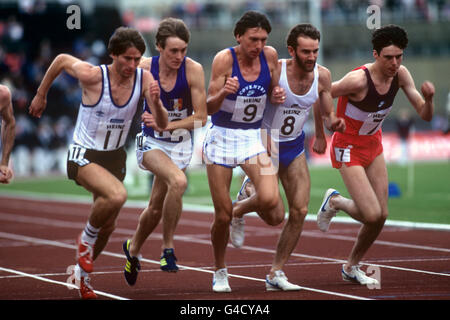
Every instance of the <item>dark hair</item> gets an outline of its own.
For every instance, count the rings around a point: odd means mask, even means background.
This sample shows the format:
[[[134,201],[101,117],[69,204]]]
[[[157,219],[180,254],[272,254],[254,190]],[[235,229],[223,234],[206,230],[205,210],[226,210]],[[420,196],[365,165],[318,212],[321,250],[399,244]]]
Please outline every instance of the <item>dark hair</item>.
[[[146,47],[145,42],[141,34],[136,30],[132,28],[126,27],[118,27],[115,31],[109,40],[108,47],[108,54],[118,55],[123,54],[128,48],[133,47],[140,51],[141,54],[144,54]]]
[[[383,48],[391,45],[395,45],[401,49],[405,49],[408,44],[408,37],[406,31],[402,28],[396,25],[390,24],[375,30],[372,34],[372,40],[373,48],[379,54]]]
[[[303,36],[308,37],[315,40],[319,40],[320,43],[320,31],[312,25],[308,24],[304,23],[306,24],[298,24],[291,29],[286,39],[287,46],[290,46],[296,49],[298,44],[297,40],[299,36]]]
[[[163,48],[164,48],[166,43],[166,39],[170,37],[177,37],[184,41],[188,43],[190,39],[190,33],[185,23],[180,19],[173,18],[169,17],[161,21],[158,28],[156,35],[156,44]]]
[[[243,15],[237,22],[234,29],[234,36],[240,36],[245,33],[247,29],[252,28],[256,28],[258,27],[263,29],[270,33],[272,29],[270,22],[267,17],[267,16],[263,14],[256,11],[246,11]]]

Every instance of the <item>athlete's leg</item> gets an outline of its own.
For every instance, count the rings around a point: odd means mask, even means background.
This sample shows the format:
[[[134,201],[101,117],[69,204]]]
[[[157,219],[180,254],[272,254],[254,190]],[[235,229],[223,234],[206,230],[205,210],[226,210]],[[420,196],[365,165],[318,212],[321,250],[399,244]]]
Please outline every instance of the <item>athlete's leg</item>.
[[[100,229],[94,248],[94,259],[99,255],[105,246],[111,233],[113,232],[116,219],[127,197],[127,192],[121,181],[104,168],[94,163],[78,168],[78,173],[76,179],[77,182],[93,194],[94,201],[89,218],[90,225]]]
[[[351,200],[339,196],[332,198],[331,204],[337,209],[343,210],[359,221],[363,223],[354,246],[348,258],[347,267],[358,264],[378,236],[381,231],[388,214],[387,202],[388,194],[388,178],[383,153],[378,156],[366,170],[359,166],[353,166],[349,167],[343,166],[340,170],[341,175],[351,197]]]
[[[266,153],[262,153],[256,156],[256,159],[251,158],[241,165],[242,168],[252,182],[256,192],[248,198],[245,199],[236,203],[233,209],[233,216],[239,218],[245,214],[251,212],[257,212],[260,217],[268,224],[274,226],[280,224],[284,219],[284,207],[279,193],[278,182],[278,177],[270,159]]]
[[[142,246],[148,237],[154,230],[160,222],[162,215],[162,210],[165,196],[167,193],[167,185],[156,175],[154,175],[153,183],[152,187],[151,194],[148,206],[144,209],[140,216],[138,225],[136,231],[132,237],[129,251],[131,256],[138,256]]]
[[[215,211],[214,221],[211,230],[211,238],[214,254],[216,271],[226,267],[225,260],[225,255],[229,237],[229,229],[232,216],[232,205],[229,193],[232,176],[232,169],[216,164],[207,164],[207,171],[209,186]]]
[[[159,216],[162,215],[163,223],[163,243],[162,248],[174,248],[173,238],[182,210],[182,198],[187,186],[187,180],[184,172],[178,168],[166,154],[160,150],[156,149],[144,153],[142,164],[145,168],[154,173],[154,187],[156,187],[156,195],[153,202],[151,200],[148,213],[156,216],[151,219],[159,220]],[[165,190],[165,198],[161,197]],[[162,212],[158,213],[161,208],[162,203]],[[166,188],[160,185],[165,184]],[[163,203],[160,202],[163,198]]]
[[[288,203],[289,207],[289,216],[287,221],[278,240],[277,249],[270,273],[272,279],[276,270],[281,270],[295,248],[297,244],[302,231],[304,220],[308,212],[308,205],[310,197],[310,177],[304,153],[291,162],[287,168],[280,167],[279,172],[280,179],[283,185]]]

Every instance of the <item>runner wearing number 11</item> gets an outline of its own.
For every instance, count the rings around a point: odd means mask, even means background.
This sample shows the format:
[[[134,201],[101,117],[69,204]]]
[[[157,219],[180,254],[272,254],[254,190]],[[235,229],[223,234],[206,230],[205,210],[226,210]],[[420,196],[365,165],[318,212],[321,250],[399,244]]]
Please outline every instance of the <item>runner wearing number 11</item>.
[[[108,51],[113,61],[110,65],[94,66],[67,54],[61,54],[56,57],[45,74],[29,109],[30,114],[39,118],[46,107],[46,95],[52,83],[59,74],[64,71],[79,80],[82,91],[81,103],[73,137],[73,142],[69,147],[67,166],[68,177],[93,194],[94,201],[87,224],[77,240],[77,264],[74,270],[74,278],[79,281],[80,295],[83,299],[97,298],[89,282],[89,275],[93,270],[93,262],[103,250],[115,227],[115,221],[127,197],[127,192],[122,182],[125,176],[126,154],[123,148],[141,96],[144,96],[149,105],[158,126],[165,129],[168,122],[168,115],[160,99],[160,92],[158,84],[149,72],[137,67],[146,48],[144,40],[137,30],[120,26],[109,40]]]
[[[358,264],[381,232],[388,214],[388,175],[383,153],[381,129],[382,123],[392,108],[394,99],[399,88],[401,88],[421,118],[426,121],[431,121],[434,109],[433,97],[435,90],[433,84],[427,81],[423,83],[421,89],[423,98],[417,90],[412,77],[407,68],[401,65],[404,50],[407,46],[408,40],[405,30],[395,25],[389,25],[374,31],[372,38],[374,62],[366,64],[350,72],[340,80],[332,83],[332,97],[339,97],[337,115],[345,118],[346,128],[344,133],[335,132],[332,138],[330,155],[333,167],[339,170],[351,199],[344,198],[334,189],[327,190],[317,216],[318,227],[322,231],[327,231],[331,220],[339,210],[343,210],[353,218],[362,223],[356,242],[348,258],[347,263],[342,266],[342,276],[344,280],[366,285],[378,285],[377,280],[366,276],[364,272],[359,269]]]

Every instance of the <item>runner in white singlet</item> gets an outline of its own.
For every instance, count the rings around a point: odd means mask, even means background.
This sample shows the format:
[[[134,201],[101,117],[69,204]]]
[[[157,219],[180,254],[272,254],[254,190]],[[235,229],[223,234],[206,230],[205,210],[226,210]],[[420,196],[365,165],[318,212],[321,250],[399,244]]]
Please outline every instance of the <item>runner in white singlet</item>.
[[[93,262],[102,251],[115,227],[115,222],[119,212],[126,200],[127,193],[122,181],[125,175],[126,154],[123,148],[140,97],[144,96],[148,101],[158,126],[165,128],[167,124],[167,113],[159,98],[159,86],[150,73],[137,68],[145,49],[145,43],[140,33],[131,28],[119,27],[109,40],[108,51],[113,61],[110,65],[97,67],[66,54],[61,54],[56,57],[47,71],[30,106],[30,114],[37,117],[41,116],[46,106],[46,95],[54,79],[63,71],[78,79],[82,88],[82,101],[72,143],[68,153],[68,176],[93,194],[94,201],[88,221],[77,241],[77,264],[71,277],[79,286],[80,296],[84,299],[92,299],[97,297],[89,282],[89,275],[93,270]]]

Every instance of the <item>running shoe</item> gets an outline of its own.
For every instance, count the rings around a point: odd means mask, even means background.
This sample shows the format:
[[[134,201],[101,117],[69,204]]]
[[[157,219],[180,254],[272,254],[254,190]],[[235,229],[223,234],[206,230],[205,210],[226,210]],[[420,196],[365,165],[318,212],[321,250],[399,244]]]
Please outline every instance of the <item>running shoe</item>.
[[[245,177],[242,184],[240,189],[237,195],[237,199],[238,201],[243,200],[249,197],[249,196],[246,191],[247,184],[251,182],[250,178],[247,177],[249,176],[245,176]]]
[[[351,271],[350,272],[346,272],[343,264],[342,269],[342,277],[344,281],[347,281],[363,285],[377,285],[379,284],[378,280],[367,276],[364,271],[360,270],[360,266],[356,265],[351,267]]]
[[[290,283],[282,270],[277,270],[275,271],[275,275],[271,280],[267,274],[266,278],[266,290],[269,291],[296,291],[301,290],[301,287],[297,285]]]
[[[127,259],[127,261],[124,269],[124,273],[125,279],[128,284],[128,285],[133,286],[136,282],[138,274],[141,268],[140,263],[140,256],[136,257],[137,256],[131,256],[129,250],[131,242],[130,238],[124,242],[122,247]]]
[[[233,217],[231,221],[230,234],[230,240],[234,247],[239,248],[243,246],[245,237],[245,231],[244,229],[245,225],[245,221],[243,217],[241,218]]]
[[[224,293],[231,292],[231,289],[228,282],[228,277],[227,268],[216,270],[213,276],[213,291],[219,293]]]
[[[81,276],[81,270],[79,266],[75,266],[75,267],[71,269],[71,283],[77,286],[79,291],[79,295],[83,300],[90,299],[95,299],[98,297],[97,296],[92,287],[90,284],[90,280],[89,276]]]
[[[177,259],[175,255],[174,256],[174,251],[173,247],[168,249],[164,249],[163,254],[161,257],[160,262],[160,266],[161,270],[168,272],[177,272],[179,269],[177,265],[176,264]]]
[[[81,235],[81,233],[77,239],[77,250],[76,259],[78,264],[85,272],[90,273],[93,271],[93,246],[88,243],[83,241]]]
[[[323,201],[319,210],[317,214],[317,223],[318,227],[322,232],[326,232],[328,229],[331,222],[331,219],[336,216],[336,215],[339,210],[334,209],[329,206],[329,201],[332,196],[339,195],[340,193],[336,190],[331,188],[326,191],[326,192],[324,196]]]
[[[80,282],[79,294],[82,299],[85,300],[92,299],[96,299],[97,297],[96,293],[95,293],[93,288],[90,284],[90,279],[87,275],[86,277],[81,277]]]

